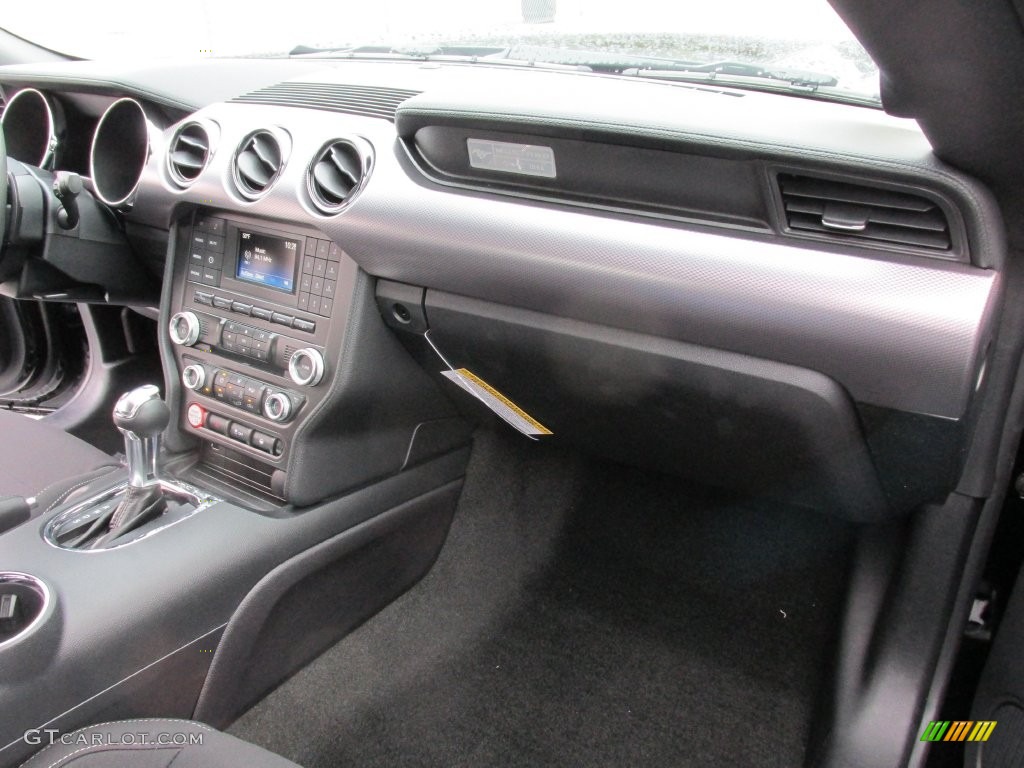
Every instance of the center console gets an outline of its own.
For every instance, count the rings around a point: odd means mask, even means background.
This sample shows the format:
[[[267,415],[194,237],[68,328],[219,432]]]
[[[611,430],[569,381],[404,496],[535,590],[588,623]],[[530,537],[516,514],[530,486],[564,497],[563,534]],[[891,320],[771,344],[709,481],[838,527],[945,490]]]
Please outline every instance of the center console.
[[[257,495],[280,500],[284,498],[284,477],[298,427],[320,406],[328,390],[327,381],[336,368],[357,273],[356,266],[339,247],[314,230],[272,226],[255,219],[201,212],[180,230],[188,246],[175,275],[169,332],[183,392],[178,428],[201,439],[204,468]]]
[[[163,388],[149,384],[123,394],[112,415],[125,440],[126,465],[71,479],[55,502],[0,537],[0,663],[7,672],[0,694],[0,768],[15,765],[36,748],[22,736],[30,729],[70,730],[97,721],[143,717],[191,717],[223,727],[254,701],[414,584],[435,561],[452,519],[468,457],[468,425],[382,320],[373,279],[316,229],[200,209],[175,225],[160,310]]]

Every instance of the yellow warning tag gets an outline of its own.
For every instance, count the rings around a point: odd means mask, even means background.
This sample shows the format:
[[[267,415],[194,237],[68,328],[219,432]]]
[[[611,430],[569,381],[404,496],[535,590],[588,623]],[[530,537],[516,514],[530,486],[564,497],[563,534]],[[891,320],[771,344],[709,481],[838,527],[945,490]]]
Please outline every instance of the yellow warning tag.
[[[517,430],[528,436],[549,435],[553,433],[500,392],[464,367],[441,372],[444,376],[458,385],[479,400],[497,415]]]

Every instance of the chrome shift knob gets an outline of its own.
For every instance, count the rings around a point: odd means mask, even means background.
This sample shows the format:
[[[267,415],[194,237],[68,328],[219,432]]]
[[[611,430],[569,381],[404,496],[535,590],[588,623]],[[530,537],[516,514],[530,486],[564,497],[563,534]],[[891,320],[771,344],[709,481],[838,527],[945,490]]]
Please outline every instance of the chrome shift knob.
[[[159,391],[155,385],[145,385],[125,393],[117,402],[113,412],[114,423],[124,436],[130,486],[143,487],[157,483],[157,463],[161,434],[168,424],[170,415],[168,407],[160,398]]]

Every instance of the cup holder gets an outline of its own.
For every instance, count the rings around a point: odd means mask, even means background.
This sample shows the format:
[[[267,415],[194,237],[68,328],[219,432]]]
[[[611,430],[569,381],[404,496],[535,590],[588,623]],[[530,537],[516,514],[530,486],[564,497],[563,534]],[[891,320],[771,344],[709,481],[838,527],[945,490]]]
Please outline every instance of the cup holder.
[[[43,582],[32,576],[23,573],[0,571],[0,649],[15,643],[34,628],[41,621],[49,606],[51,598],[49,591]]]

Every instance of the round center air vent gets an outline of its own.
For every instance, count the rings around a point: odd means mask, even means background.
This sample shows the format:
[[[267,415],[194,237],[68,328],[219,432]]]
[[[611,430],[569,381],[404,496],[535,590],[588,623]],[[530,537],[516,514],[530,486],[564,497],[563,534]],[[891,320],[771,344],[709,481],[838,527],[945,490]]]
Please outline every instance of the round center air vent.
[[[368,147],[362,147],[352,140],[338,139],[330,142],[315,156],[307,171],[306,182],[311,199],[317,209],[324,213],[332,214],[337,212],[346,205],[363,186],[370,169],[372,157]]]
[[[268,191],[282,171],[284,163],[282,149],[277,137],[268,130],[260,130],[251,134],[242,141],[237,150],[232,165],[232,171],[236,187],[243,196],[251,200],[257,199]]]
[[[181,186],[187,186],[196,180],[210,159],[210,137],[205,127],[197,122],[189,122],[178,129],[171,141],[168,156],[168,169],[173,179]]]

